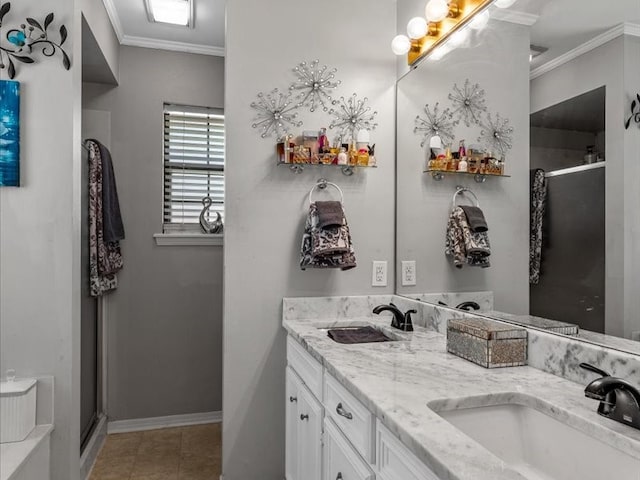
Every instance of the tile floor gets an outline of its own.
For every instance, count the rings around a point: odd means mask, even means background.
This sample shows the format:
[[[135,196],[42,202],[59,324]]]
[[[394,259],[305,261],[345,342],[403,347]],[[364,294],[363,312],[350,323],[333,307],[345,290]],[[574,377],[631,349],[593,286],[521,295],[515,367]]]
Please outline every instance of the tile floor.
[[[108,435],[88,480],[219,480],[221,469],[221,424],[202,425]]]

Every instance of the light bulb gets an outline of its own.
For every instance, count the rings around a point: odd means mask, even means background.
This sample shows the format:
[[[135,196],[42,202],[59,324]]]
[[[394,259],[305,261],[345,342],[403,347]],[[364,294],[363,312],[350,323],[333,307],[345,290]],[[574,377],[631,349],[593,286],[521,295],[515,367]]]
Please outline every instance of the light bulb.
[[[403,35],[397,35],[392,41],[391,46],[393,53],[397,55],[403,55],[408,53],[411,47],[411,41],[407,36]]]
[[[469,36],[469,31],[466,27],[462,29],[457,31],[450,37],[449,42],[452,46],[457,47],[461,46],[465,43]]]
[[[502,8],[508,8],[514,4],[516,0],[496,0],[494,3],[497,7]]]
[[[426,6],[425,11],[425,15],[428,22],[436,23],[441,21],[445,19],[448,15],[449,11],[448,2],[445,0],[429,0]]]
[[[490,18],[490,15],[487,9],[479,14],[469,23],[469,27],[476,30],[482,30],[487,24]]]
[[[407,27],[407,33],[410,39],[420,39],[426,35],[428,28],[427,20],[422,17],[414,17],[408,22]]]

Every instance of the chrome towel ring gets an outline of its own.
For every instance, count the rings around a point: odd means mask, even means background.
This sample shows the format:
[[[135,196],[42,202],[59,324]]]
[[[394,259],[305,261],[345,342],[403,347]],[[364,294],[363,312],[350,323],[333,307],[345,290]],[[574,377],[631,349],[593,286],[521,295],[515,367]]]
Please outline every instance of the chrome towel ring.
[[[339,186],[335,183],[329,182],[325,179],[319,179],[317,183],[314,186],[309,193],[309,204],[313,203],[312,196],[315,190],[319,189],[323,190],[330,186],[336,189],[340,194],[340,202],[343,203],[344,201],[344,197],[343,192]]]
[[[472,197],[475,202],[475,206],[479,208],[479,201],[475,194],[469,189],[465,187],[460,186],[456,186],[456,191],[453,196],[452,203],[452,210],[456,208],[456,201],[459,195],[465,195],[469,197]]]

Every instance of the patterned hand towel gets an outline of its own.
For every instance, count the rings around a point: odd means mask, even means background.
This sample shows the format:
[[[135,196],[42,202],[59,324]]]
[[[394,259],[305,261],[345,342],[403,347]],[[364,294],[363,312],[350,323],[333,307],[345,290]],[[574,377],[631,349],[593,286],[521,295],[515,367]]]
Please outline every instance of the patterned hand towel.
[[[356,267],[356,261],[350,234],[344,213],[342,215],[341,225],[335,225],[324,228],[319,228],[319,218],[316,203],[311,203],[302,240],[300,265],[302,270],[309,268],[338,268],[345,270]]]
[[[488,235],[487,232],[473,232],[470,227],[463,209],[458,206],[451,211],[447,226],[445,246],[445,254],[451,257],[454,264],[457,268],[461,268],[466,264],[470,266],[475,266],[486,268],[490,266],[489,257],[491,253]]]

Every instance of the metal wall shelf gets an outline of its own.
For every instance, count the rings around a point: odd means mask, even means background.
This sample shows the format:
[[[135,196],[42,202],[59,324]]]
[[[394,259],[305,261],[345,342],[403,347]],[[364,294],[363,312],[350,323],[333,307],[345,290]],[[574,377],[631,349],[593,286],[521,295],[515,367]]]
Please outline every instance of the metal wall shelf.
[[[443,180],[447,175],[454,176],[473,176],[475,181],[478,183],[484,183],[488,177],[493,177],[510,178],[510,175],[504,175],[481,173],[462,172],[456,171],[434,170],[430,170],[428,169],[423,172],[431,175],[434,180],[439,181]]]
[[[288,166],[290,170],[298,174],[302,173],[304,169],[309,167],[314,168],[337,168],[341,169],[342,173],[347,176],[353,175],[356,169],[377,168],[377,165],[366,165],[368,166],[350,165],[327,164],[319,163],[292,163],[278,162],[277,165],[280,166]]]

